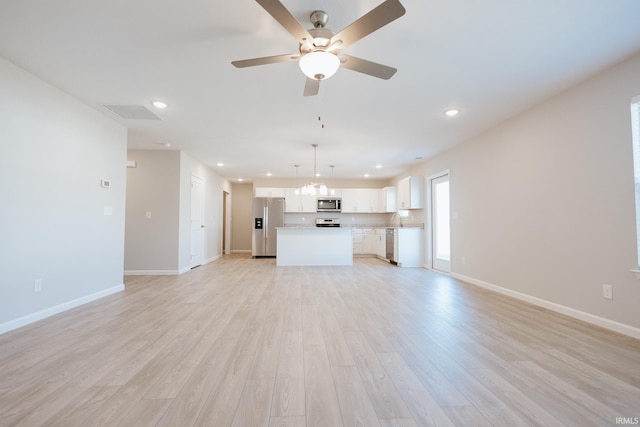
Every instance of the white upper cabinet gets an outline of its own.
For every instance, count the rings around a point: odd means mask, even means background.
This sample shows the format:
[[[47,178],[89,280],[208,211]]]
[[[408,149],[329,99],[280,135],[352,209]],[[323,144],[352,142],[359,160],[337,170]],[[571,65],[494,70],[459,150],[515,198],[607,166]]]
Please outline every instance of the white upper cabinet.
[[[397,194],[396,187],[385,187],[379,190],[379,207],[378,211],[382,213],[389,213],[397,211]]]
[[[342,189],[330,188],[329,187],[327,197],[331,198],[332,197],[341,198],[342,196]]]
[[[422,194],[423,192],[423,176],[411,176],[403,179],[398,182],[397,195],[397,209],[419,209],[423,208]]]
[[[299,194],[298,189],[294,188],[284,188],[285,206],[285,213],[315,213],[317,208],[316,203],[316,196],[304,195]]]
[[[300,200],[301,212],[308,213],[313,213],[317,212],[317,198],[316,196],[308,195],[301,195]]]
[[[328,197],[342,197],[342,213],[388,213],[395,212],[400,209],[418,209],[423,207],[422,198],[422,177],[416,176],[411,176],[400,181],[397,188],[391,186],[380,189],[360,188],[332,189]],[[285,197],[285,213],[315,213],[317,209],[317,196],[301,195],[297,188],[255,187],[254,192],[254,197]]]
[[[255,197],[285,197],[285,189],[283,188],[260,187],[259,187],[256,187],[254,192]]]
[[[379,189],[342,189],[342,213],[374,213],[379,212]]]

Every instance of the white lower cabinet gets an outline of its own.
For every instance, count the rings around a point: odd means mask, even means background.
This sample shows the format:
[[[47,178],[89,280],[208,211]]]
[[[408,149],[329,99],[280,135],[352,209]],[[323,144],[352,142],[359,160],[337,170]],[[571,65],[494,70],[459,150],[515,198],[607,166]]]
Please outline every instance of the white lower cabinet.
[[[422,229],[418,227],[397,227],[396,234],[395,249],[397,264],[400,267],[421,267],[422,263]],[[368,229],[358,230],[361,234],[359,247],[360,254],[373,255],[386,260],[386,228],[376,228],[369,230],[370,234],[367,234]],[[369,243],[366,241],[369,235]]]
[[[410,227],[401,228],[397,228],[397,245],[396,252],[398,265],[402,267],[421,267],[422,261],[422,244],[421,246],[422,228]]]
[[[365,228],[358,228],[353,230],[353,253],[359,255],[373,255],[381,258],[386,259],[386,228],[373,228],[369,229]]]
[[[353,253],[354,255],[358,255],[363,254],[362,250],[363,234],[362,229],[353,229],[352,233],[353,245]]]
[[[386,259],[386,228],[376,228],[374,231],[374,251],[375,255],[381,258]]]
[[[352,231],[353,245],[353,253],[359,255],[368,255],[373,254],[374,246],[374,234],[372,229],[367,229],[357,228]]]
[[[373,254],[374,252],[374,237],[373,230],[371,229],[363,229],[362,231],[363,235],[362,242],[362,253],[365,254]]]

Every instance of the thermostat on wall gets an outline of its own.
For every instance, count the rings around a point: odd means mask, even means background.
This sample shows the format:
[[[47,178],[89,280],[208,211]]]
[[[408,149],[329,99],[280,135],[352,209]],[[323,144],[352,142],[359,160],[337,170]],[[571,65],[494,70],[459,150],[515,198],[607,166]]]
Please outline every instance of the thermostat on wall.
[[[110,188],[110,184],[111,186],[110,180],[104,179],[102,179],[101,182],[101,187],[106,188]]]

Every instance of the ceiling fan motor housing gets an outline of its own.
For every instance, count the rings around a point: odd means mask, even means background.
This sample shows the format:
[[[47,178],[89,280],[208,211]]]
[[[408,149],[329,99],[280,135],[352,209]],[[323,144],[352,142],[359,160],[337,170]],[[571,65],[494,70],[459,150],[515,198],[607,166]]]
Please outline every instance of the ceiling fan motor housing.
[[[309,30],[309,34],[314,38],[312,39],[300,44],[300,53],[304,55],[305,54],[313,51],[320,50],[325,50],[330,45],[331,39],[335,34],[334,32],[329,29],[325,28],[315,28]]]
[[[315,28],[324,28],[326,25],[328,21],[328,14],[325,12],[321,10],[317,10],[313,12],[312,12],[310,16],[310,20],[314,27]]]

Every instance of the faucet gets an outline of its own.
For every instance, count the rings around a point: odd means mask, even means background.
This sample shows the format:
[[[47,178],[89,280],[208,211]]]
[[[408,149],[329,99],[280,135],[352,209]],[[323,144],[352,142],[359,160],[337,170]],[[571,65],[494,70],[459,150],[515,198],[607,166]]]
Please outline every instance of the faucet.
[[[402,220],[402,218],[400,214],[396,212],[391,216],[390,221],[393,225],[394,219],[395,218],[397,218],[399,227],[403,227]]]

